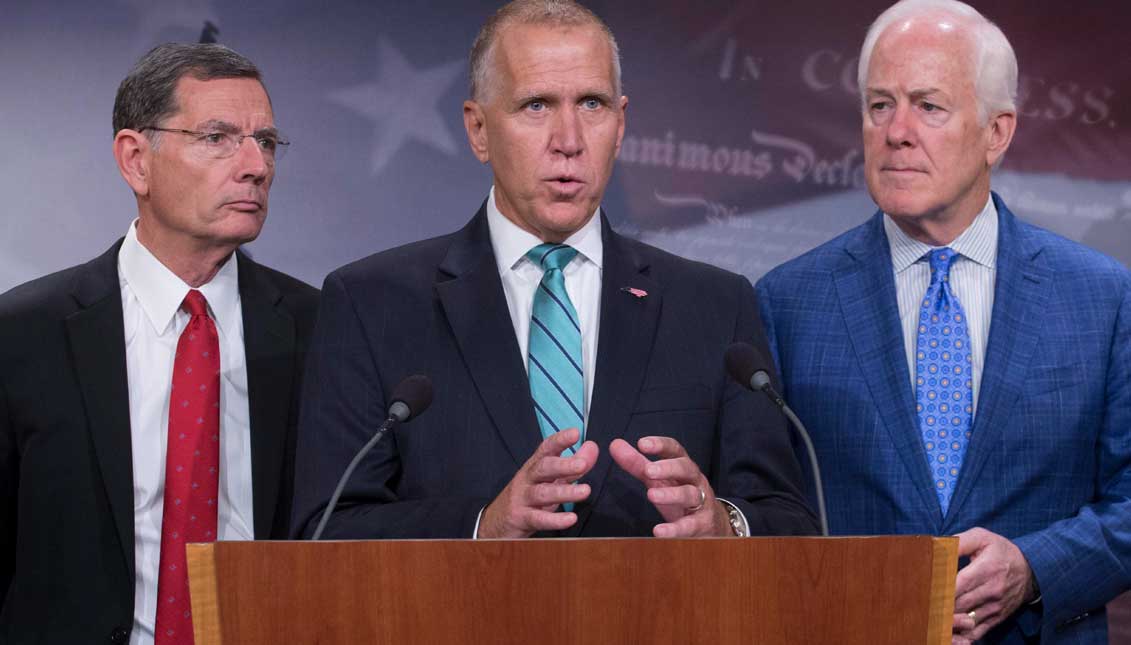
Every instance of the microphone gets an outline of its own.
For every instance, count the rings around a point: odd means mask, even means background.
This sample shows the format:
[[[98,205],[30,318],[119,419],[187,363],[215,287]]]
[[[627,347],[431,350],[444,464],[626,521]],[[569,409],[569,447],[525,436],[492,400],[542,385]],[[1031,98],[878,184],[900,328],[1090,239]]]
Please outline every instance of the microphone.
[[[725,362],[728,373],[739,384],[753,391],[765,393],[782,411],[796,429],[806,448],[812,467],[818,505],[819,518],[823,536],[829,536],[828,523],[822,482],[819,465],[811,438],[803,424],[780,395],[772,386],[768,372],[769,364],[759,351],[748,343],[737,342],[730,345],[725,352]]]
[[[433,392],[431,380],[426,376],[417,374],[405,378],[394,388],[386,418],[373,437],[354,457],[341,477],[330,499],[311,540],[315,541],[319,540],[351,474],[364,456],[375,446],[388,430],[398,424],[407,422],[425,411],[432,402]]]

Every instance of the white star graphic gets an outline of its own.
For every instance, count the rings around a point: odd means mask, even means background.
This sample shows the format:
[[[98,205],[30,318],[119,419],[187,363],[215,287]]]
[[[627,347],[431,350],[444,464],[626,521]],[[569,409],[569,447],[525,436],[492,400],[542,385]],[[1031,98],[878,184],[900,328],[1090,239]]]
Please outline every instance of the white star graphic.
[[[373,148],[371,158],[371,168],[374,175],[380,173],[405,143],[412,139],[427,144],[450,156],[457,154],[457,146],[437,106],[440,99],[460,75],[465,62],[457,60],[424,70],[415,69],[387,38],[381,37],[378,42],[379,50],[378,78],[374,81],[334,91],[329,94],[329,100],[365,116],[374,122]]]
[[[136,12],[137,20],[134,49],[140,52],[139,56],[152,46],[157,44],[156,39],[162,31],[169,27],[185,28],[191,31],[194,41],[200,35],[206,20],[218,25],[217,14],[210,0],[121,0],[121,3],[130,7]]]

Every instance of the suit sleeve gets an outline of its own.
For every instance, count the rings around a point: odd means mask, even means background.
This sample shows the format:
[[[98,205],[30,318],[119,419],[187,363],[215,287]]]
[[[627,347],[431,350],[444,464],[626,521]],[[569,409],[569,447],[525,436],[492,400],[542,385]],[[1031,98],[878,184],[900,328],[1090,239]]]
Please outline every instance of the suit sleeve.
[[[314,532],[338,480],[356,453],[372,438],[386,417],[386,394],[404,374],[383,374],[366,330],[382,321],[362,321],[353,298],[370,297],[374,294],[352,294],[338,274],[332,274],[325,280],[314,336],[307,356],[296,451],[295,498],[291,526],[292,538],[309,538]],[[395,489],[401,470],[396,430],[387,433],[359,464],[347,484],[323,536],[327,539],[415,538],[471,538],[479,511],[490,499],[447,497],[406,500],[398,499]]]
[[[0,606],[2,606],[14,573],[17,526],[17,511],[19,463],[14,429],[9,417],[6,392],[0,383]]]
[[[720,469],[721,477],[719,495],[737,506],[747,518],[751,535],[810,535],[819,533],[819,525],[803,494],[802,472],[792,445],[790,429],[784,416],[768,397],[750,391],[727,378],[720,421]],[[770,350],[758,311],[754,292],[748,280],[742,278],[740,287],[739,312],[733,340],[752,344],[763,356],[770,357]],[[774,368],[768,366],[775,389],[781,387]]]
[[[1131,275],[1124,273],[1122,283],[1122,294],[1112,336],[1107,371],[1104,407],[1096,451],[1097,469],[1095,482],[1097,494],[1093,502],[1082,507],[1075,516],[1052,524],[1046,529],[1017,538],[1015,542],[1027,559],[1040,588],[1043,600],[1045,622],[1057,625],[1100,607],[1120,593],[1131,588]]]

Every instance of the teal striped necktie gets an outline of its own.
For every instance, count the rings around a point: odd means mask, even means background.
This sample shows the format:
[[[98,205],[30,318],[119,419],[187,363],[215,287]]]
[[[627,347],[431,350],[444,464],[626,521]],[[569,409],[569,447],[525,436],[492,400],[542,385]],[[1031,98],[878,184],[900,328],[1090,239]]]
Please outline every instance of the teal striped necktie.
[[[528,345],[528,375],[533,399],[542,436],[546,438],[558,431],[576,427],[582,432],[579,440],[564,456],[572,456],[584,439],[584,382],[582,366],[582,344],[578,315],[566,291],[563,270],[579,251],[567,245],[546,243],[537,246],[527,252],[526,257],[543,269],[543,277],[534,295]]]

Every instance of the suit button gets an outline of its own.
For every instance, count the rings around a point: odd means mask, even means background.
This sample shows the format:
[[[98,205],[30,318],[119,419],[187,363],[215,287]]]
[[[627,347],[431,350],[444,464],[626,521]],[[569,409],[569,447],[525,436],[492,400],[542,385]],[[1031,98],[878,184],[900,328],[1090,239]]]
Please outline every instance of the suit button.
[[[109,637],[110,642],[114,645],[125,645],[129,640],[129,631],[123,628],[119,627],[112,631]]]

